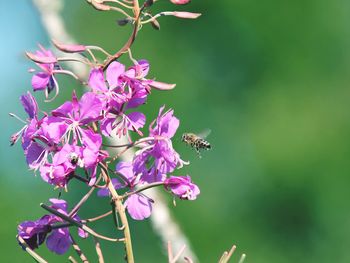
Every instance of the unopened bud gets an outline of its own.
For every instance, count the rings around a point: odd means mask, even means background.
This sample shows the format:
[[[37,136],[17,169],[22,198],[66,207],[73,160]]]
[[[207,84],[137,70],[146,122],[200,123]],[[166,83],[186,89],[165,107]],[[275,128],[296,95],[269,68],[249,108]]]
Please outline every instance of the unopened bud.
[[[173,4],[180,5],[184,5],[189,3],[190,2],[192,1],[190,0],[170,0]]]
[[[179,18],[191,19],[195,19],[199,17],[200,16],[202,15],[199,13],[185,12],[181,12],[175,11],[177,12],[171,12],[173,13],[172,15]]]
[[[152,20],[151,23],[152,27],[157,30],[160,30],[160,25],[158,21],[156,20]]]
[[[26,56],[31,60],[40,64],[47,64],[56,63],[57,61],[57,59],[55,57],[51,56],[38,56],[34,54],[29,52],[25,52]]]
[[[78,53],[82,52],[86,50],[86,47],[83,45],[79,45],[63,44],[59,43],[55,40],[52,40],[52,41],[56,48],[64,52],[69,53]]]

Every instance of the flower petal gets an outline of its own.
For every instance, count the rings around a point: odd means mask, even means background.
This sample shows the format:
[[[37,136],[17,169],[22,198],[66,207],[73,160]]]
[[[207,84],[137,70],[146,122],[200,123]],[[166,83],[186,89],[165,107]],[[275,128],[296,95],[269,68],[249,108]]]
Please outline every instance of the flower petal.
[[[45,153],[45,148],[41,145],[35,142],[31,142],[28,147],[27,147],[25,152],[26,158],[27,163],[30,169],[35,169],[39,168],[46,154]]]
[[[72,241],[70,237],[68,228],[62,228],[64,229],[59,229],[53,230],[51,234],[48,237],[46,241],[46,246],[47,244],[48,249],[56,253],[57,254],[61,255],[67,252],[69,249],[72,243]]]
[[[40,72],[34,75],[33,75],[31,83],[34,91],[40,90],[44,90],[48,85],[50,80],[50,75],[44,72]]]
[[[37,103],[35,99],[31,94],[30,92],[27,92],[27,94],[21,96],[20,99],[21,102],[24,108],[24,109],[27,113],[30,118],[30,119],[34,119],[37,115],[38,107]]]
[[[80,108],[80,123],[85,124],[95,120],[97,120],[101,113],[103,107],[102,103],[96,95],[97,94],[91,93],[93,92],[89,92],[84,94],[81,98],[79,102]]]
[[[152,211],[152,204],[149,198],[146,197],[142,195],[137,194],[133,194],[125,201],[125,205],[131,217],[136,220],[142,220],[149,217],[151,215]]]
[[[106,86],[103,71],[101,68],[95,68],[91,70],[88,82],[88,85],[95,91],[108,91],[107,87]]]
[[[113,61],[108,67],[106,71],[106,75],[107,81],[111,90],[117,87],[119,78],[125,71],[125,66],[122,64],[116,61]]]
[[[128,130],[138,131],[138,130],[144,126],[146,122],[146,118],[144,114],[140,112],[133,112],[126,115],[127,119],[127,126]]]

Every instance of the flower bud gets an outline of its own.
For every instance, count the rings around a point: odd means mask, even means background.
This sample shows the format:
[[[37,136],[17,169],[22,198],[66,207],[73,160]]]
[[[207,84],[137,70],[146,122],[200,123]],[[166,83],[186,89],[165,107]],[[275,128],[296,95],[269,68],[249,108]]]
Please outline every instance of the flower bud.
[[[156,20],[152,20],[151,23],[152,27],[157,30],[160,30],[160,26],[159,22],[155,19]]]
[[[171,12],[173,13],[172,15],[179,18],[191,19],[195,19],[199,17],[200,16],[202,15],[199,13],[186,12],[182,12],[174,11],[176,12]]]
[[[190,2],[192,1],[190,0],[170,0],[173,4],[180,5],[184,5],[189,3]]]
[[[37,63],[42,64],[52,64],[57,62],[57,58],[52,56],[39,56],[29,52],[25,52],[26,56],[31,60]]]
[[[80,45],[62,44],[58,43],[56,40],[52,40],[53,43],[56,48],[64,52],[69,53],[78,53],[82,52],[86,50],[86,47],[84,45]]]

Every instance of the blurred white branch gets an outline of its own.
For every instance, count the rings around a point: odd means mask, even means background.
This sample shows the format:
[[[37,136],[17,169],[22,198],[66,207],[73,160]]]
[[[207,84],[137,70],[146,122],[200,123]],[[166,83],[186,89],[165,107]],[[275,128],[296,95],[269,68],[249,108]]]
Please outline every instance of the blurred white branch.
[[[151,218],[151,222],[154,230],[161,238],[165,247],[169,240],[170,241],[175,251],[179,251],[185,245],[186,249],[182,256],[191,258],[194,262],[198,260],[191,248],[189,240],[182,231],[180,227],[174,219],[164,199],[162,193],[158,190],[154,188],[147,190],[147,195],[156,201],[153,207],[153,212]],[[35,6],[39,12],[43,25],[47,32],[49,38],[57,40],[61,43],[72,44],[76,43],[73,37],[69,35],[69,34],[65,27],[61,14],[63,8],[64,2],[63,0],[32,0]],[[85,65],[76,63],[70,65],[76,74],[83,78],[87,78],[88,74],[88,69]],[[111,144],[124,144],[128,142],[118,138],[111,138]],[[133,154],[131,149],[122,157],[126,160],[131,160]],[[60,56],[64,56],[64,53],[60,53]],[[183,260],[179,260],[179,262],[186,262]],[[69,55],[71,58],[72,54]]]

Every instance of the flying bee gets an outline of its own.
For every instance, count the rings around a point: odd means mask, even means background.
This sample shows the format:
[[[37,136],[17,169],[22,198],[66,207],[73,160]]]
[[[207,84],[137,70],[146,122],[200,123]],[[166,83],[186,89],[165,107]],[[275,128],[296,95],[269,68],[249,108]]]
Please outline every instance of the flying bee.
[[[211,130],[207,130],[197,135],[197,134],[192,133],[184,133],[182,136],[182,141],[190,146],[195,149],[199,157],[201,158],[200,151],[201,149],[205,149],[207,150],[211,149],[211,146],[209,142],[204,139],[209,135],[210,131]]]

